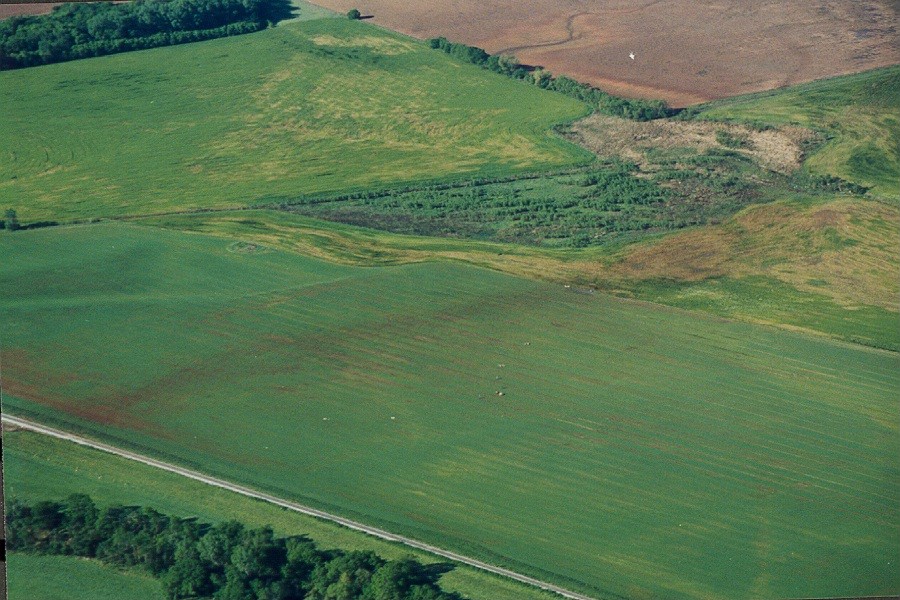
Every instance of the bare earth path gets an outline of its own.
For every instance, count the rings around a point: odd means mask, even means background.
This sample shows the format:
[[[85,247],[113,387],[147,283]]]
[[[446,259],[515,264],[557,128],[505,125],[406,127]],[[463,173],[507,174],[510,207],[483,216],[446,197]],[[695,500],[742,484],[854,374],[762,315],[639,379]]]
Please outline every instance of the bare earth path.
[[[522,62],[540,66],[619,95],[664,99],[677,106],[764,90],[900,63],[900,23],[896,0],[649,0],[422,0],[312,0],[316,4],[344,13],[354,7],[373,17],[373,22],[419,38],[444,36],[451,40],[479,46],[491,53],[513,52]]]
[[[35,422],[4,414],[1,421],[11,425],[109,453],[153,467],[167,471],[213,486],[252,498],[258,499],[297,512],[340,524],[346,527],[386,540],[403,544],[429,553],[549,591],[574,600],[595,600],[589,596],[570,591],[564,588],[434,546],[425,543],[306,506],[198,472],[61,430],[45,426]]]

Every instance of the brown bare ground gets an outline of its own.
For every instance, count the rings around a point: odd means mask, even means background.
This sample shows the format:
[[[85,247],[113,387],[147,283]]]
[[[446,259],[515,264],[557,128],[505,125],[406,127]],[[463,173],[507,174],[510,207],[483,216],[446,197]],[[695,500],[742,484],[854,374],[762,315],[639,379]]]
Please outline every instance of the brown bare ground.
[[[15,4],[0,4],[0,19],[4,19],[16,16],[21,16],[43,14],[49,13],[55,7],[62,3],[17,3]]]
[[[773,171],[788,173],[800,167],[803,157],[802,144],[815,137],[815,133],[802,127],[790,126],[760,131],[741,125],[697,121],[657,120],[646,122],[639,122],[598,114],[594,114],[571,125],[565,133],[566,137],[590,150],[602,158],[611,157],[623,157],[642,165],[646,151],[656,149],[693,148],[700,153],[712,148],[728,149],[716,140],[717,132],[724,131],[734,137],[747,140],[747,147],[735,150],[752,158],[760,165]]]
[[[21,16],[45,14],[50,13],[54,7],[59,6],[62,2],[32,2],[10,3],[0,2],[0,20],[16,16]],[[68,0],[71,2],[87,2],[93,0]],[[125,0],[113,1],[118,4]]]
[[[688,0],[508,0],[315,0],[315,4],[343,12],[355,7],[372,16],[375,23],[421,38],[444,36],[452,40],[482,47],[492,53],[505,52],[515,54],[520,60],[624,96],[662,98],[677,106],[791,85],[825,77],[856,72],[900,62],[900,36],[898,32],[898,2],[888,0]]]

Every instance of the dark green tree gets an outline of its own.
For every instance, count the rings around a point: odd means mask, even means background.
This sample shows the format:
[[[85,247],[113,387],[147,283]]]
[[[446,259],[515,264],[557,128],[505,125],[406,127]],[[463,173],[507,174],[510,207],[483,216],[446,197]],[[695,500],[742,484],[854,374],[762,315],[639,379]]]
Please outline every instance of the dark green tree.
[[[176,600],[180,598],[189,598],[208,595],[212,588],[207,567],[195,546],[188,546],[178,553],[174,565],[170,568],[164,577],[164,584],[167,595],[170,600]]]
[[[20,225],[18,220],[16,211],[10,208],[5,211],[5,217],[4,221],[6,229],[13,231],[19,229]]]
[[[348,19],[353,20],[358,20],[362,18],[361,12],[357,9],[355,8],[348,11],[347,14]]]

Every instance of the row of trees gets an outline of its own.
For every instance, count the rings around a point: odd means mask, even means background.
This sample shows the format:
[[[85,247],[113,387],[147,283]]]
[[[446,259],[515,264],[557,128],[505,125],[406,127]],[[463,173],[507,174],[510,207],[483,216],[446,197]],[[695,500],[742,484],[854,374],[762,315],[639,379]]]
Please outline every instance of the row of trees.
[[[213,598],[221,600],[459,600],[458,596],[441,590],[435,581],[444,568],[422,565],[411,558],[388,561],[371,552],[322,550],[306,537],[277,538],[270,527],[249,529],[234,521],[211,526],[192,519],[175,518],[144,507],[116,505],[100,511],[88,495],[76,494],[61,502],[41,501],[30,505],[14,500],[9,503],[7,513],[7,542],[9,550],[43,554],[66,555],[95,558],[114,566],[142,568],[162,579],[168,598]]]
[[[257,31],[291,14],[287,0],[136,0],[128,3],[115,4],[108,2],[70,3],[56,7],[49,15],[16,17],[0,22],[0,69],[18,68],[145,48],[196,41]]]
[[[662,101],[630,99],[613,96],[589,85],[581,83],[564,76],[554,77],[548,71],[520,64],[514,57],[506,55],[491,55],[480,48],[452,42],[443,37],[427,40],[431,48],[441,50],[458,59],[516,79],[530,82],[542,88],[552,90],[588,103],[602,113],[643,121],[671,116],[675,113]]]

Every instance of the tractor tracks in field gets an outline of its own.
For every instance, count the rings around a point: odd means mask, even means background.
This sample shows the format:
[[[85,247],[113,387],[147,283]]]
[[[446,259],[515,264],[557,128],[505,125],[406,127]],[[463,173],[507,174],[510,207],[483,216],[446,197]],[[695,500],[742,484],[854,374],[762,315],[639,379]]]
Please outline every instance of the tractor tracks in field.
[[[544,48],[558,46],[566,44],[580,38],[582,36],[576,36],[574,30],[574,21],[580,17],[597,13],[586,11],[571,14],[566,20],[565,27],[567,33],[566,37],[560,40],[524,45],[511,47],[498,50],[495,54],[512,54],[519,51],[540,48]]]
[[[95,440],[73,433],[43,425],[26,419],[6,414],[1,416],[3,423],[108,453],[254,499],[260,500],[292,511],[335,523],[354,530],[388,541],[397,543],[522,583],[548,591],[573,600],[595,600],[594,598],[514,571],[456,553],[427,543],[348,519],[335,514],[320,510],[235,483]]]
[[[520,51],[559,46],[581,39],[582,35],[576,35],[574,25],[576,20],[582,17],[591,15],[595,16],[616,15],[620,15],[643,11],[652,6],[662,2],[665,0],[653,0],[640,6],[626,9],[614,9],[602,11],[597,10],[576,12],[567,17],[565,24],[566,37],[558,40],[510,47],[497,50],[495,54],[513,54]]]

